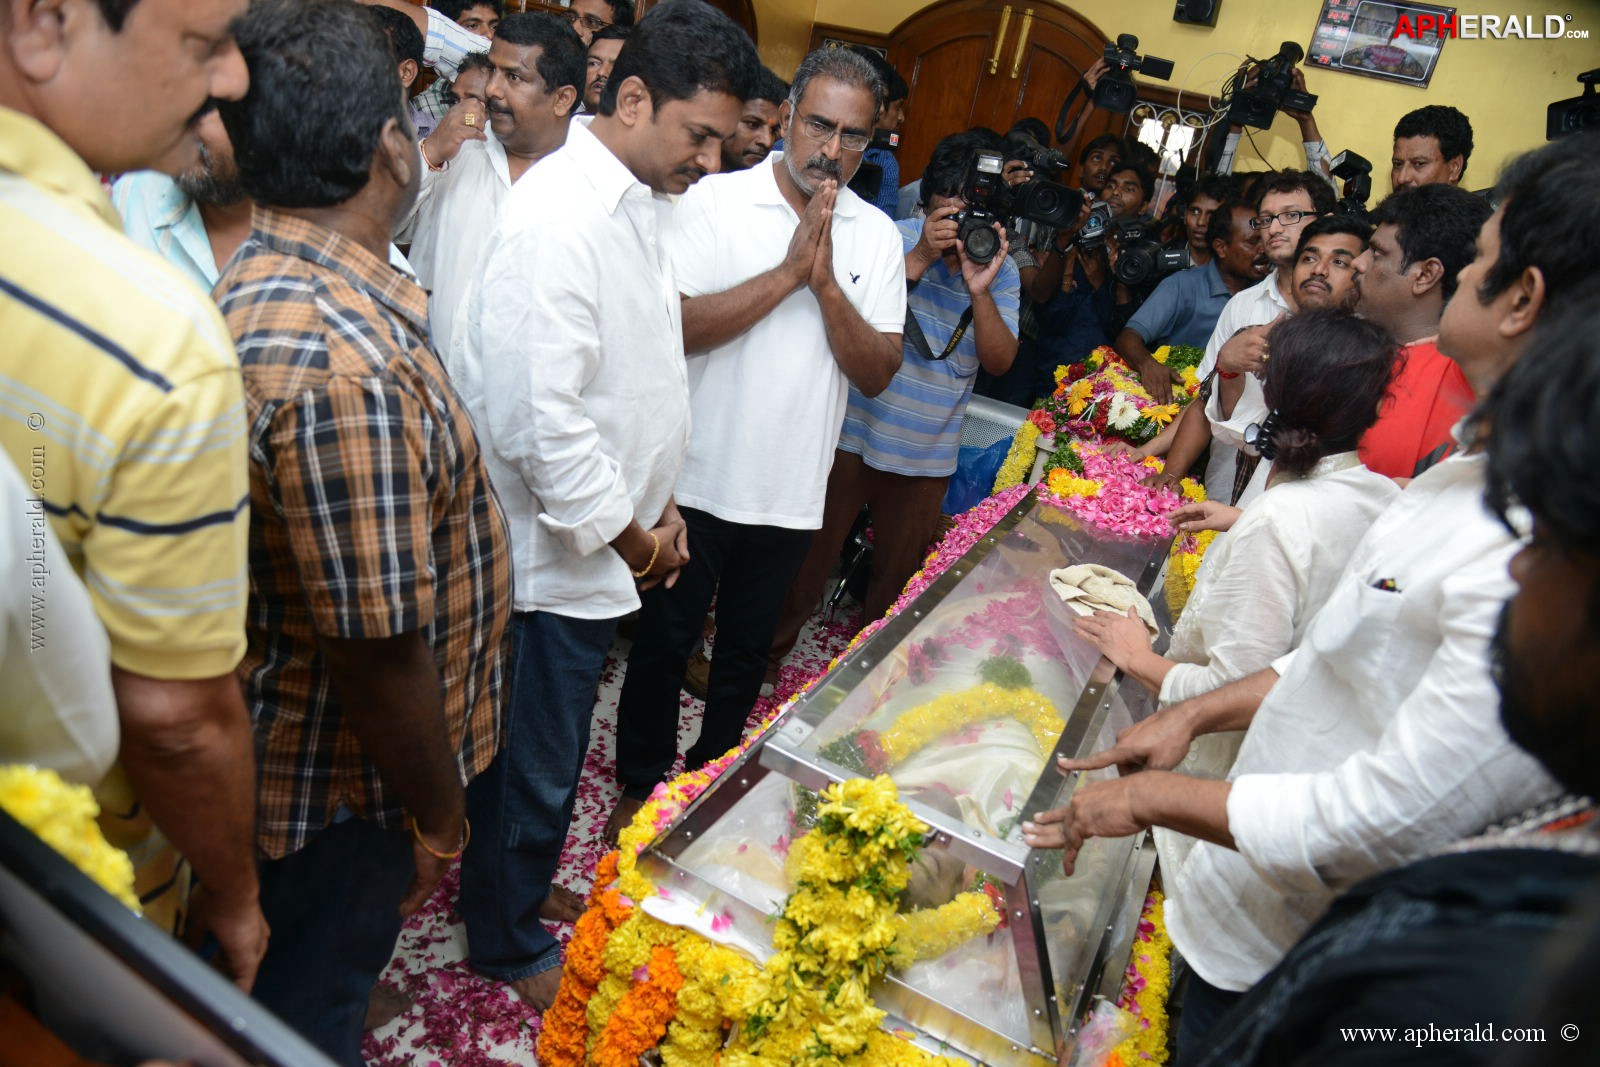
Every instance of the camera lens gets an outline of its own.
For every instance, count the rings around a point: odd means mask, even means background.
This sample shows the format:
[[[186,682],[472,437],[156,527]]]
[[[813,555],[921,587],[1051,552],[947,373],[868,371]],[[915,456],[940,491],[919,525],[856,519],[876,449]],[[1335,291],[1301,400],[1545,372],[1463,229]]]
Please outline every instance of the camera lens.
[[[959,235],[968,258],[979,263],[987,263],[995,256],[999,247],[999,237],[988,221],[970,219],[962,224]]]

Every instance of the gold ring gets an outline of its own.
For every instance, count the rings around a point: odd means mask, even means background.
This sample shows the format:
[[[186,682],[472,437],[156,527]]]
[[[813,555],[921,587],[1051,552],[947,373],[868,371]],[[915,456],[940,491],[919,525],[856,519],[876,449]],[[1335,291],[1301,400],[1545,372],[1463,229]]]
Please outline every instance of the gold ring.
[[[474,113],[469,112],[464,115],[464,121],[467,126],[475,126],[476,118]]]

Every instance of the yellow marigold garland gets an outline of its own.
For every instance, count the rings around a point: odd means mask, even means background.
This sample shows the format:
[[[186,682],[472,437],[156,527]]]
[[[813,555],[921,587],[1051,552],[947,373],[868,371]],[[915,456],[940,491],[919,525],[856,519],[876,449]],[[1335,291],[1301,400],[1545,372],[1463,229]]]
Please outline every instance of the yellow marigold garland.
[[[1151,891],[1141,918],[1123,991],[1117,1003],[1135,1016],[1136,1033],[1116,1047],[1107,1059],[1107,1067],[1161,1066],[1167,1062],[1168,1022],[1167,1002],[1170,994],[1172,942],[1164,920],[1164,895],[1158,890]]]
[[[67,783],[53,770],[24,765],[0,766],[0,807],[136,914],[141,909],[134,891],[134,871],[127,855],[106,841],[95,821],[100,811],[89,787]]]
[[[895,944],[898,957],[894,965],[899,968],[921,960],[938,958],[975,937],[987,934],[996,928],[1000,918],[991,899],[985,893],[968,891],[936,909],[924,909],[897,915],[893,921],[896,929]]]
[[[1029,728],[1041,753],[1050,753],[1065,725],[1048,698],[1030,688],[1006,688],[990,683],[983,683],[961,691],[944,694],[900,714],[893,725],[877,735],[878,746],[893,766],[940,737],[975,722],[1003,718],[1014,719]]]
[[[1041,430],[1031,421],[1025,420],[1017,430],[1005,460],[998,473],[992,489],[992,493],[998,493],[1022,483],[1028,475],[1036,458]]]
[[[1207,530],[1194,534],[1182,535],[1174,539],[1170,552],[1165,588],[1166,601],[1170,615],[1175,620],[1180,616],[1192,593],[1200,566],[1209,547],[1217,535],[1217,531]]]

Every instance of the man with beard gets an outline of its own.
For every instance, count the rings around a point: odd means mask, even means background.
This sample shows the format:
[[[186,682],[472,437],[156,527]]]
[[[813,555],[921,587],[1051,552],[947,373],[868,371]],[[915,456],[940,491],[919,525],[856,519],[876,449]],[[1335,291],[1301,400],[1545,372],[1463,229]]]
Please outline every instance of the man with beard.
[[[587,49],[586,58],[586,79],[583,94],[583,113],[597,114],[599,100],[608,82],[618,54],[632,27],[612,25],[605,27],[595,34]]]
[[[1079,786],[1069,805],[1024,824],[1030,846],[1064,846],[1069,869],[1086,837],[1127,835],[1149,825],[1164,825],[1202,839],[1170,886],[1166,922],[1191,971],[1178,1040],[1179,1067],[1193,1065],[1208,1049],[1213,1025],[1323,916],[1341,889],[1421,857],[1556,796],[1561,787],[1505,733],[1488,664],[1491,636],[1511,586],[1506,570],[1519,539],[1483,507],[1486,455],[1473,450],[1452,456],[1419,476],[1373,524],[1298,648],[1269,668],[1200,697],[1171,705],[1119,735],[1115,747],[1086,759],[1062,761],[1069,772],[1114,766],[1141,771]],[[1497,209],[1479,231],[1476,259],[1464,269],[1440,325],[1440,347],[1483,398],[1524,357],[1576,402],[1594,406],[1589,373],[1548,376],[1533,331],[1591,299],[1600,274],[1592,253],[1600,235],[1600,135],[1561,140],[1512,161],[1496,187]],[[1170,772],[1201,733],[1248,730],[1228,781],[1203,781]],[[1557,645],[1572,632],[1559,622],[1524,616],[1523,636]],[[1533,506],[1569,491],[1535,460],[1532,469],[1555,496],[1530,499]],[[1576,425],[1563,419],[1559,432],[1577,436]]]
[[[514,185],[475,270],[446,363],[482,433],[492,475],[511,522],[516,570],[512,679],[503,752],[467,795],[475,836],[463,859],[461,904],[472,967],[505,984],[536,1012],[549,1008],[559,987],[562,945],[539,920],[550,897],[587,752],[597,685],[620,618],[638,607],[640,590],[676,583],[685,560],[685,534],[672,494],[688,443],[690,405],[678,285],[667,242],[670,200],[718,165],[721,147],[754,83],[760,63],[747,34],[703,0],[666,0],[644,16],[623,47],[592,123],[572,123],[566,142]]]
[[[257,204],[250,233],[218,283],[219,302],[236,343],[248,410],[251,500],[249,649],[239,671],[256,726],[262,902],[274,934],[254,990],[256,997],[340,1064],[357,1067],[369,994],[393,950],[404,917],[423,904],[470,837],[463,788],[494,759],[500,738],[504,649],[512,580],[507,532],[470,418],[428,342],[424,293],[386,262],[391,226],[417,194],[421,165],[404,97],[382,31],[361,9],[339,0],[256,0],[237,31],[253,84],[242,103],[220,105],[246,191]],[[308,129],[320,147],[304,151]]]
[[[779,110],[788,97],[789,86],[769,69],[763,67],[756,93],[746,101],[734,135],[725,141],[722,150],[722,171],[728,173],[756,166],[765,160],[781,136]]]
[[[785,598],[823,516],[825,491],[852,384],[867,398],[883,392],[900,366],[906,310],[906,278],[902,242],[893,222],[847,188],[882,109],[883,86],[872,66],[851,50],[818,49],[803,59],[781,113],[786,148],[755,168],[702,182],[677,205],[672,252],[683,316],[694,429],[676,494],[688,529],[688,561],[677,585],[647,592],[618,709],[618,778],[624,793],[606,828],[613,840],[677,759],[678,695],[688,657],[718,585],[715,646],[702,732],[687,756],[688,766],[700,766],[738,743],[763,681],[768,652]]]
[[[1300,231],[1300,244],[1295,248],[1293,278],[1295,311],[1349,311],[1355,308],[1356,300],[1361,294],[1356,261],[1367,248],[1367,238],[1372,235],[1372,227],[1347,215],[1327,215]]]
[[[1357,265],[1358,313],[1387,327],[1401,343],[1401,365],[1379,424],[1362,441],[1362,460],[1371,469],[1396,478],[1414,477],[1455,450],[1451,427],[1473,407],[1473,390],[1458,366],[1439,352],[1436,340],[1443,310],[1456,291],[1457,275],[1473,258],[1477,233],[1493,209],[1484,199],[1448,184],[1432,184],[1390,195],[1376,209],[1371,218],[1377,229]]]
[[[119,765],[98,793],[107,837],[133,854],[146,917],[170,929],[182,920],[190,865],[202,885],[188,900],[190,928],[216,935],[228,976],[248,989],[267,941],[254,865],[254,771],[249,719],[233,672],[245,651],[248,480],[243,405],[236,356],[214,304],[167,263],[127,240],[94,172],[116,173],[150,167],[177,174],[198,160],[200,119],[214,101],[244,96],[249,78],[230,29],[245,9],[244,0],[72,1],[0,4],[0,278],[0,387],[11,401],[0,415],[0,445],[22,472],[48,447],[48,470],[31,489],[82,580],[110,642],[110,673],[121,730]],[[84,662],[83,670],[105,672],[106,662]]]
[[[494,68],[486,87],[487,117],[474,100],[459,101],[419,147],[425,165],[420,196],[399,227],[395,239],[410,244],[410,256],[422,287],[430,292],[429,312],[433,343],[440,352],[449,352],[458,310],[511,187],[531,166],[565,144],[572,114],[584,84],[584,52],[579,38],[558,16],[542,13],[519,13],[502,20],[488,55]]]

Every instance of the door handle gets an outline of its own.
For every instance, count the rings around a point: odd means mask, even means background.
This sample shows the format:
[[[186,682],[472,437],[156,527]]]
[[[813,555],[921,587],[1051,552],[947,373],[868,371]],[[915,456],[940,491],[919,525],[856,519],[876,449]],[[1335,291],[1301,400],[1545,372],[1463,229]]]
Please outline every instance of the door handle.
[[[1025,11],[1022,21],[1017,45],[1010,76],[1014,81],[1019,77],[1025,50],[1034,17],[1034,9],[1030,8]]]
[[[1008,27],[1012,9],[1009,4],[1003,7],[1001,14],[999,26],[994,41],[994,50],[988,61],[988,72],[992,75],[998,73],[1000,56]]]

